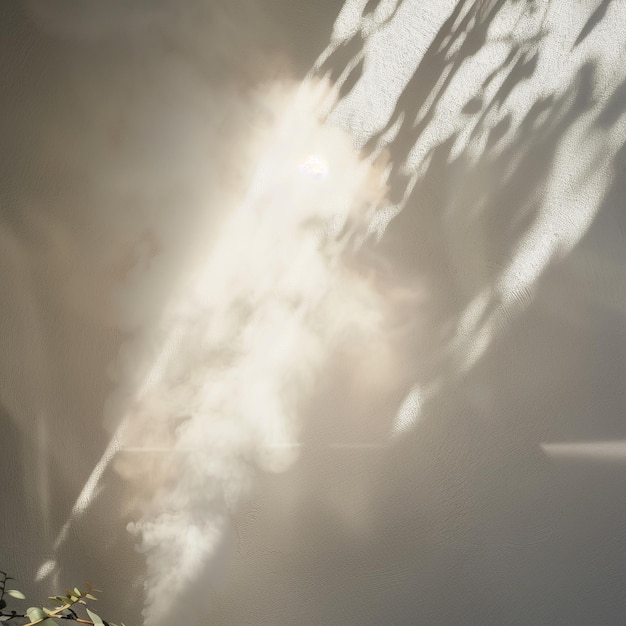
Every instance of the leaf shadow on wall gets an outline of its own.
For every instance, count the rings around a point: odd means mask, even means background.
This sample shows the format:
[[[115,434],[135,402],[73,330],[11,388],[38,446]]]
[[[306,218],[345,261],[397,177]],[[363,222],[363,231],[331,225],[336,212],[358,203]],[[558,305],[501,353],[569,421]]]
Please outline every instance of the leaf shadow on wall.
[[[542,51],[543,31],[523,42],[512,42],[510,53],[462,110],[470,140],[460,151],[457,132],[433,146],[418,173],[400,168],[434,117],[436,105],[465,61],[484,46],[489,26],[506,2],[473,3],[461,1],[436,37],[402,95],[388,125],[365,148],[374,152],[376,141],[399,120],[402,128],[387,149],[393,166],[390,181],[392,199],[404,207],[389,224],[376,250],[390,260],[395,279],[428,284],[427,312],[415,311],[421,322],[401,339],[406,377],[367,407],[342,399],[346,380],[329,371],[329,382],[308,415],[301,462],[286,475],[270,479],[253,515],[241,515],[242,566],[215,613],[220,623],[395,623],[617,623],[625,615],[620,521],[626,509],[619,468],[611,464],[559,463],[542,452],[541,443],[556,437],[590,440],[626,438],[622,415],[626,400],[618,378],[624,367],[623,333],[620,329],[626,290],[615,268],[622,255],[624,182],[617,175],[586,235],[571,249],[564,243],[556,247],[539,275],[509,296],[499,288],[499,280],[540,218],[564,142],[584,119],[593,121],[581,148],[593,152],[592,131],[613,126],[626,110],[623,86],[601,107],[595,100],[596,62],[583,63],[566,88],[542,95],[515,122],[513,92],[534,76]],[[424,400],[415,429],[386,447],[345,449],[333,446],[348,424],[353,436],[358,419],[367,431],[371,420],[384,421],[378,432],[391,431],[391,421],[408,390],[408,379],[437,390]],[[480,293],[488,294],[475,326],[494,320],[494,331],[478,357],[459,367],[457,343],[462,315]],[[608,239],[615,283],[591,287],[607,270],[606,259],[598,266]],[[338,76],[346,61],[344,48],[321,68]],[[285,524],[275,511],[294,493]],[[255,582],[265,576],[274,593],[255,591]],[[610,165],[618,173],[624,169],[623,147]],[[563,218],[575,217],[578,206],[562,206]],[[483,95],[493,80],[501,85],[489,99]],[[356,255],[364,264],[372,247],[368,244]],[[463,41],[451,59],[447,52],[457,38]],[[425,102],[432,102],[421,120],[413,124]],[[362,358],[377,359],[364,345]],[[470,150],[483,138],[478,156]]]

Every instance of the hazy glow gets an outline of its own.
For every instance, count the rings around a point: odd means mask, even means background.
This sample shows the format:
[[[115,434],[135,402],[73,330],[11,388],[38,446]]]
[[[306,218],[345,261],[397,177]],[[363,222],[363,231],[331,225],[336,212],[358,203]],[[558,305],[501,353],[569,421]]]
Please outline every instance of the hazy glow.
[[[346,133],[318,121],[317,106],[329,89],[321,82],[307,81],[299,87],[272,91],[268,96],[277,111],[277,123],[259,137],[260,161],[236,211],[224,226],[215,246],[200,252],[158,329],[139,337],[126,353],[136,351],[137,363],[145,362],[151,346],[158,347],[121,429],[91,477],[75,508],[75,515],[85,509],[103,470],[115,454],[115,469],[135,486],[137,521],[130,526],[147,561],[145,624],[171,624],[174,605],[181,602],[209,577],[220,576],[216,559],[228,536],[228,515],[252,486],[254,467],[273,472],[285,470],[299,456],[299,407],[332,352],[346,341],[385,341],[381,334],[382,308],[381,297],[367,278],[337,263],[345,245],[335,239],[346,223],[379,199],[384,190],[382,173],[358,158]]]

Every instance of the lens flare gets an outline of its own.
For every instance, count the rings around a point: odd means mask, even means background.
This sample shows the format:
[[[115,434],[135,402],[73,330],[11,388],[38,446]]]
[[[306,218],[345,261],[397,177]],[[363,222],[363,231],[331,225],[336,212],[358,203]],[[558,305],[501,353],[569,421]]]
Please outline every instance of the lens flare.
[[[329,174],[329,167],[327,161],[322,157],[313,153],[299,163],[299,170],[307,176],[316,180],[323,180],[327,178]]]

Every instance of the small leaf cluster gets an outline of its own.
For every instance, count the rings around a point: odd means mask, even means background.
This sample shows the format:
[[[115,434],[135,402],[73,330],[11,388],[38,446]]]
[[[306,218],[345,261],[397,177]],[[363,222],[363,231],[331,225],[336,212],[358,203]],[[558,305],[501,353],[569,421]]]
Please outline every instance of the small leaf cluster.
[[[25,596],[19,589],[6,589],[7,581],[14,579],[0,570],[0,622],[8,622],[13,619],[25,617],[29,620],[25,626],[60,626],[60,620],[67,620],[77,623],[95,626],[118,626],[104,620],[97,614],[87,607],[88,601],[97,601],[95,594],[101,591],[95,588],[87,581],[87,591],[82,591],[77,587],[65,591],[65,595],[49,596],[51,607],[43,607],[34,606],[27,608],[25,615],[13,610],[5,613],[6,604],[5,595],[20,600],[26,600]],[[77,611],[79,604],[82,612],[86,613],[86,617],[82,617]]]

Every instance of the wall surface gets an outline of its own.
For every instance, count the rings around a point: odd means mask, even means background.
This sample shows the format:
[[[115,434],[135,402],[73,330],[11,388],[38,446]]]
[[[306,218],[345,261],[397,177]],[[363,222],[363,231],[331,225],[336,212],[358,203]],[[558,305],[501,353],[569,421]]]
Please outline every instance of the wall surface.
[[[626,385],[626,150],[626,3],[622,0],[348,0],[344,3],[277,0],[109,1],[29,0],[0,7],[0,422],[2,426],[0,563],[32,598],[90,580],[104,591],[100,612],[117,623],[249,625],[447,624],[623,624],[626,620]]]

